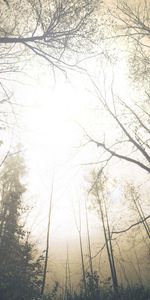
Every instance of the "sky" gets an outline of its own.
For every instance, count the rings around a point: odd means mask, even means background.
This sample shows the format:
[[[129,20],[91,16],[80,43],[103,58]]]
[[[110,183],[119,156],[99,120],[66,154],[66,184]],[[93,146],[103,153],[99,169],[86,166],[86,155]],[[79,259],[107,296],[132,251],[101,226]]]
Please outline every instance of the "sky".
[[[29,70],[25,68],[24,73],[15,78],[10,85],[15,98],[14,110],[17,114],[14,121],[16,122],[15,130],[11,128],[5,141],[4,148],[9,148],[10,143],[15,144],[21,142],[27,168],[27,175],[26,180],[28,188],[28,192],[26,198],[34,209],[30,214],[28,220],[32,227],[33,234],[45,239],[49,202],[51,187],[52,173],[55,172],[54,187],[54,196],[52,216],[52,231],[57,231],[58,239],[62,236],[65,242],[74,235],[78,236],[74,220],[73,205],[77,206],[78,199],[83,203],[86,196],[89,185],[90,172],[93,166],[89,163],[104,159],[102,153],[94,144],[86,144],[87,140],[85,131],[92,137],[98,140],[103,139],[106,133],[108,141],[116,137],[116,129],[110,118],[100,109],[99,102],[90,78],[88,74],[80,71],[69,72],[67,79],[64,74],[58,73],[56,82],[47,65],[33,62]],[[114,91],[122,97],[127,97],[130,93],[130,99],[132,94],[128,79],[128,71],[126,58],[119,51],[118,54],[119,59],[113,67],[113,72],[110,66],[103,57],[97,58],[93,58],[84,63],[89,66],[89,72],[95,77],[92,77],[102,90],[102,94],[110,90],[110,86],[113,82]],[[121,168],[114,168],[116,161],[112,165],[112,175],[118,178],[122,173],[128,173],[128,167]],[[97,223],[95,212],[90,213]],[[108,94],[108,99],[112,96]],[[86,230],[84,225],[84,235]]]
[[[90,170],[94,167],[87,164],[101,159],[101,153],[94,144],[83,145],[88,141],[85,137],[85,131],[92,136],[98,139],[103,138],[105,131],[110,139],[117,133],[113,130],[114,126],[109,118],[99,108],[99,102],[96,95],[88,75],[73,71],[67,79],[63,74],[59,74],[55,82],[48,68],[44,65],[40,72],[38,73],[39,64],[33,66],[29,76],[22,75],[22,79],[13,82],[11,89],[14,90],[15,100],[18,105],[13,107],[17,112],[16,121],[16,129],[10,130],[7,147],[9,147],[10,137],[14,144],[21,141],[27,167],[27,177],[26,179],[29,191],[26,197],[34,208],[29,217],[29,223],[34,223],[33,232],[45,238],[49,200],[51,189],[51,181],[53,170],[55,173],[53,210],[52,219],[52,230],[57,230],[58,235],[63,237],[65,241],[73,236],[73,232],[77,236],[73,213],[73,207],[79,198],[82,203],[89,187]],[[119,78],[119,85],[114,82],[114,87],[118,86],[118,92],[125,94],[128,84],[126,74],[125,76],[126,68],[125,62],[121,64],[121,69],[118,64],[115,67],[116,78]],[[106,88],[112,80],[112,76],[109,65],[103,64],[105,68],[106,83]],[[96,72],[98,80],[104,83],[103,70],[101,75],[97,67]],[[121,169],[117,169],[115,175],[118,177],[121,173]],[[92,70],[97,59],[90,62]],[[114,165],[116,162],[111,165],[114,173]]]

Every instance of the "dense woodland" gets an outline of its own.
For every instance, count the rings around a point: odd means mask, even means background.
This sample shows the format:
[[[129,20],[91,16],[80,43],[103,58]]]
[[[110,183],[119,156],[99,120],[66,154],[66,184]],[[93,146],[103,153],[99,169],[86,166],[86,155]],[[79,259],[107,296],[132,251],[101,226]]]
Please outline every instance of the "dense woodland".
[[[149,192],[150,154],[150,88],[149,84],[150,58],[150,5],[148,0],[137,1],[59,0],[13,0],[0,0],[0,145],[0,300],[7,300],[110,300],[150,300],[150,215]],[[79,76],[79,81],[86,78],[90,92],[96,100],[97,106],[92,120],[88,120],[87,124],[78,124],[83,135],[81,147],[85,152],[90,150],[95,154],[95,158],[89,162],[83,161],[83,168],[87,167],[86,171],[84,193],[84,203],[77,198],[78,214],[74,216],[78,239],[79,253],[79,272],[76,280],[70,262],[71,258],[68,247],[66,251],[65,271],[62,271],[63,281],[49,279],[52,273],[51,269],[49,247],[51,234],[53,191],[56,177],[52,178],[46,224],[46,239],[42,242],[43,248],[36,242],[27,223],[31,208],[27,200],[29,196],[28,177],[29,168],[23,149],[26,145],[19,144],[19,137],[13,140],[12,133],[18,135],[19,119],[19,106],[24,110],[24,104],[22,99],[16,104],[15,93],[11,90],[13,82],[22,81],[25,73],[31,74],[33,66],[36,73],[40,74],[43,67],[48,69],[47,75],[56,81],[62,76],[67,79],[70,75],[70,81]],[[95,214],[100,225],[97,240],[93,242],[90,219],[91,210]],[[119,71],[124,63],[129,90],[124,90]],[[82,230],[83,221],[86,227],[86,251]],[[119,76],[116,76],[116,66]],[[98,245],[100,238],[102,242]]]

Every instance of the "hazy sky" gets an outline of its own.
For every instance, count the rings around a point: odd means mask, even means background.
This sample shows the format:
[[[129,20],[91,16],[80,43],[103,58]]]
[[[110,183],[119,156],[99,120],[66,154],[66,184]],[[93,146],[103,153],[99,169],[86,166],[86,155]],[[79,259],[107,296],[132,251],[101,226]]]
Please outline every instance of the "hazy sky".
[[[54,168],[55,170],[54,195],[52,221],[52,227],[55,233],[56,228],[58,236],[62,236],[65,240],[72,236],[76,231],[73,213],[73,204],[79,199],[83,202],[85,196],[89,185],[86,181],[89,176],[90,170],[93,166],[84,165],[84,164],[103,159],[102,152],[95,145],[91,144],[85,146],[81,145],[86,142],[84,129],[93,137],[98,140],[103,139],[105,134],[106,137],[113,140],[116,136],[116,132],[115,127],[110,118],[104,112],[99,109],[99,102],[90,79],[88,75],[81,72],[69,72],[67,79],[63,74],[59,73],[55,82],[53,74],[45,64],[42,65],[34,62],[29,70],[28,69],[18,78],[10,83],[11,88],[14,92],[15,100],[19,105],[14,105],[14,109],[18,112],[15,120],[17,129],[10,131],[11,142],[21,142],[27,165],[27,180],[29,192],[26,196],[34,207],[29,223],[34,223],[33,229],[40,238],[45,235],[47,220],[49,200],[51,189],[51,177]],[[116,93],[124,97],[134,94],[128,83],[128,72],[126,58],[117,50],[119,58],[117,63],[113,67],[113,72],[110,66],[102,56],[91,59],[84,63],[84,66],[88,66],[90,74],[99,85],[103,93],[108,93],[107,97],[111,99],[111,94],[109,95],[110,87],[112,83]],[[122,169],[114,168],[115,161],[111,166],[115,177],[122,173]],[[24,75],[29,72],[30,76]],[[10,141],[8,137],[8,147]]]

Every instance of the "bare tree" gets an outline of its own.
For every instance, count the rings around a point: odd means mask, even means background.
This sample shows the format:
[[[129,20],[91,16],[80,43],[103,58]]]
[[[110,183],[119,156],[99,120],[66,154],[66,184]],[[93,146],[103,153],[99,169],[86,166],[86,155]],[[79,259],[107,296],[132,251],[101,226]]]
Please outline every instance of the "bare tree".
[[[111,90],[112,94],[112,100],[110,103],[109,97],[107,100],[107,95],[102,93],[97,84],[91,79],[101,106],[108,114],[112,119],[116,125],[120,132],[120,136],[116,136],[116,140],[112,143],[106,144],[105,140],[106,136],[104,138],[102,142],[93,138],[86,132],[87,137],[89,142],[93,142],[99,147],[105,150],[108,155],[105,161],[108,161],[114,157],[118,158],[124,161],[129,162],[138,166],[146,171],[150,174],[150,155],[149,151],[150,147],[149,132],[150,134],[149,121],[149,113],[143,107],[133,103],[133,108],[129,106],[126,102],[119,97],[114,95],[113,90]]]
[[[43,299],[45,286],[47,273],[47,269],[49,253],[49,246],[50,234],[51,218],[52,209],[53,197],[54,180],[54,172],[53,170],[52,179],[51,186],[51,190],[49,204],[48,221],[47,228],[47,232],[46,245],[45,256],[44,267],[43,278],[41,292],[41,299]]]
[[[149,13],[150,7],[149,1],[146,0],[142,1],[136,1],[135,3],[131,3],[131,1],[117,1],[116,11],[112,13],[113,17],[116,21],[116,28],[117,30],[116,37],[126,40],[128,47],[128,51],[130,66],[130,71],[135,81],[137,81],[143,84],[143,80],[148,83],[149,79],[150,69],[150,51],[149,53],[150,47],[150,17]]]
[[[88,295],[87,291],[86,274],[85,266],[84,255],[83,248],[82,231],[82,225],[81,216],[81,212],[80,199],[78,202],[78,222],[75,214],[75,210],[74,213],[74,218],[75,222],[79,237],[80,252],[81,258],[81,262],[82,274],[83,286],[86,299]]]
[[[117,1],[117,5],[109,10],[111,16],[110,25],[111,28],[110,35],[103,38],[110,40],[116,48],[120,42],[123,46],[124,56],[127,58],[130,79],[134,77],[136,85],[140,86],[139,91],[143,90],[143,95],[138,96],[133,102],[129,94],[122,98],[114,92],[114,77],[112,80],[104,78],[104,86],[107,79],[107,90],[98,83],[90,76],[95,92],[100,104],[101,111],[105,110],[109,123],[109,116],[114,123],[114,130],[117,129],[116,139],[113,141],[104,134],[104,138],[102,140],[98,140],[88,135],[89,140],[105,151],[107,154],[106,160],[109,160],[115,157],[124,161],[134,164],[138,166],[150,174],[150,128],[149,119],[150,115],[149,106],[150,95],[149,90],[149,75],[150,57],[149,53],[150,45],[150,25],[149,10],[150,8],[148,0],[132,2],[128,1]],[[133,85],[133,80],[129,82]],[[119,84],[119,77],[118,79],[118,86]]]
[[[21,54],[25,58],[28,50],[33,54],[35,54],[46,60],[54,66],[62,69],[64,65],[69,66],[68,59],[64,60],[64,54],[68,49],[68,56],[73,50],[76,51],[82,47],[84,41],[89,38],[94,29],[95,18],[93,17],[91,22],[91,16],[96,6],[97,1],[75,0],[74,1],[68,0],[59,1],[55,0],[50,1],[48,0],[28,0],[20,1],[16,0],[9,3],[9,7],[4,1],[1,1],[1,11],[0,15],[1,19],[0,36],[0,41],[2,52],[1,52],[4,59],[3,70],[8,70],[8,68],[11,64],[8,65],[8,58],[12,59],[12,65],[15,61],[17,55],[18,58]]]
[[[85,197],[85,213],[86,219],[87,235],[88,244],[89,260],[89,264],[91,276],[93,277],[93,265],[92,258],[91,243],[90,235],[89,224],[88,211],[87,204],[87,200]]]
[[[150,230],[147,217],[145,215],[144,211],[140,202],[140,194],[136,187],[131,184],[127,184],[126,188],[127,194],[125,191],[125,198],[130,201],[133,206],[135,210],[137,215],[138,215],[139,221],[141,221],[141,224],[143,224],[143,227],[145,231],[147,237],[150,238]]]
[[[108,260],[110,268],[112,281],[115,294],[117,300],[118,292],[118,283],[117,274],[114,257],[111,234],[109,221],[107,209],[106,204],[106,195],[105,191],[106,187],[106,177],[101,173],[99,177],[94,171],[93,173],[93,177],[94,185],[92,182],[92,186],[91,193],[93,194],[96,204],[96,208],[98,205],[98,211],[100,215],[102,223],[105,242],[108,258]]]
[[[67,255],[66,259],[65,272],[65,283],[64,296],[64,300],[69,300],[71,296],[72,292],[71,276],[70,266],[69,257],[69,252],[68,243],[67,246]]]

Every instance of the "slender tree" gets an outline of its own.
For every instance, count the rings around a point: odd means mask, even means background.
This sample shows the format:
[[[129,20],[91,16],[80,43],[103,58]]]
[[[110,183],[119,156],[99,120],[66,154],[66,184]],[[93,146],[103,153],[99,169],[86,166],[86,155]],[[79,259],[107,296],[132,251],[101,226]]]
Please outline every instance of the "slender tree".
[[[93,266],[92,257],[91,246],[90,233],[89,226],[88,211],[87,204],[87,200],[85,197],[85,211],[86,219],[87,235],[88,243],[89,259],[89,264],[91,276],[93,276]]]
[[[44,292],[46,280],[47,272],[48,259],[49,253],[49,248],[50,234],[51,218],[52,208],[53,200],[53,196],[54,180],[54,172],[53,170],[51,185],[50,199],[49,204],[48,221],[47,226],[47,230],[46,247],[45,259],[44,266],[43,279],[42,283],[41,294],[41,298],[45,297],[44,296]]]
[[[81,257],[81,261],[82,275],[83,286],[85,295],[86,298],[88,295],[87,291],[86,274],[84,258],[83,246],[82,235],[82,227],[81,214],[81,210],[80,201],[78,201],[78,221],[80,222],[77,222],[77,217],[76,219],[75,210],[74,212],[74,216],[75,222],[79,237],[80,253]]]
[[[66,259],[65,272],[65,285],[64,296],[64,300],[68,300],[71,299],[72,291],[71,276],[70,266],[69,257],[69,248],[67,243],[67,255]]]
[[[109,265],[110,267],[111,275],[113,286],[115,292],[116,298],[117,300],[118,294],[118,283],[117,274],[114,257],[112,243],[111,239],[112,239],[111,235],[109,222],[106,204],[106,198],[105,200],[106,194],[105,196],[106,182],[106,178],[101,172],[101,176],[97,176],[97,175],[94,171],[92,174],[93,179],[91,192],[94,197],[95,201],[96,209],[98,206],[98,211],[100,215],[102,223],[103,229],[108,258]]]
[[[150,238],[150,230],[148,222],[146,218],[142,207],[140,201],[140,194],[138,190],[131,184],[127,184],[126,188],[127,192],[126,194],[125,192],[125,195],[126,199],[130,200],[133,205],[134,208],[138,215],[139,219],[143,225],[143,227],[145,231],[148,238]]]

